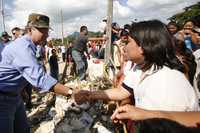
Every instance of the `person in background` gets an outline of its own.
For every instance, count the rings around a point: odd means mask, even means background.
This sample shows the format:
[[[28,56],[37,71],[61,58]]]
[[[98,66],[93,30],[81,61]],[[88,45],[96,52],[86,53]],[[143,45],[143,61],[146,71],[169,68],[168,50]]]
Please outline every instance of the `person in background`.
[[[187,48],[191,50],[191,51],[195,51],[199,48],[198,43],[198,34],[194,32],[195,25],[193,21],[194,20],[189,20],[185,21],[185,22],[183,26],[183,29],[178,32],[178,37],[176,37],[180,40],[184,41]]]
[[[9,36],[7,32],[3,32],[1,33],[0,42],[0,62],[1,60],[1,54],[3,50],[5,47],[6,46],[9,44],[11,36]]]
[[[22,30],[18,27],[14,27],[11,31],[14,38],[14,40],[22,36],[23,36]]]
[[[86,78],[86,73],[88,65],[87,60],[87,59],[84,53],[86,53],[89,60],[90,58],[90,56],[88,52],[87,47],[88,37],[87,39],[88,30],[86,26],[81,26],[80,30],[80,34],[77,38],[74,44],[73,43],[72,53],[72,57],[76,65],[76,70],[77,78],[80,80],[85,80]]]
[[[178,59],[175,54],[173,45],[173,41],[170,34],[167,29],[166,25],[158,20],[150,20],[136,23],[130,27],[128,39],[128,42],[124,49],[125,52],[124,55],[126,59],[131,61],[134,63],[132,76],[126,76],[122,84],[119,88],[115,88],[109,89],[102,91],[81,91],[75,95],[75,99],[78,104],[88,101],[99,100],[97,99],[106,100],[114,100],[118,101],[123,100],[127,98],[132,94],[134,94],[135,100],[135,106],[145,109],[154,110],[177,111],[195,111],[199,109],[198,103],[198,99],[195,91],[192,87],[189,82],[186,78],[184,74],[185,68]]]
[[[59,76],[59,71],[58,62],[58,58],[56,49],[52,49],[51,53],[52,51],[52,54],[49,61],[50,67],[50,75],[54,78],[58,80]]]
[[[185,67],[186,68],[185,71],[185,75],[189,81],[192,86],[193,86],[194,77],[196,72],[197,63],[195,62],[195,58],[192,52],[193,51],[191,51],[187,48],[186,47],[186,46],[182,40],[179,40],[175,38],[175,42],[174,47],[176,54],[177,57],[180,61]]]
[[[61,48],[62,58],[63,62],[65,62],[65,58],[66,48],[63,44],[60,48]]]
[[[30,127],[28,123],[23,101],[20,94],[22,90],[27,84],[29,82],[34,86],[41,90],[41,92],[46,92],[50,91],[67,96],[72,95],[73,91],[68,87],[62,85],[55,79],[46,73],[36,57],[36,49],[37,45],[41,45],[47,39],[49,30],[49,17],[42,14],[33,13],[29,15],[27,24],[26,29],[27,27],[27,34],[20,38],[13,41],[3,49],[2,54],[2,59],[0,62],[0,131],[3,133],[30,133]]]
[[[171,35],[176,36],[179,29],[178,25],[175,23],[177,22],[171,21],[167,24],[167,28]]]
[[[6,32],[2,32],[1,37],[2,44],[5,45],[9,44],[11,36],[5,31]]]

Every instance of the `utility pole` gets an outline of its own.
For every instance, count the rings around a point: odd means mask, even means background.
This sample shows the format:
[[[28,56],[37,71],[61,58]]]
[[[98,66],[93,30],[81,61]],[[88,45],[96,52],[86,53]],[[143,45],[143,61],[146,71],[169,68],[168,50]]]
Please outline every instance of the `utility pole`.
[[[64,33],[63,28],[64,30],[63,21],[63,13],[61,8],[61,29],[62,39],[62,43],[64,46]]]
[[[104,63],[106,66],[109,62],[109,60],[111,56],[111,37],[112,31],[110,30],[112,30],[111,26],[113,17],[113,0],[106,0],[108,1],[107,14],[107,20],[106,35],[106,41],[105,54]]]
[[[3,0],[1,0],[1,9],[2,21],[3,31],[5,31],[5,22],[4,9],[4,5]]]

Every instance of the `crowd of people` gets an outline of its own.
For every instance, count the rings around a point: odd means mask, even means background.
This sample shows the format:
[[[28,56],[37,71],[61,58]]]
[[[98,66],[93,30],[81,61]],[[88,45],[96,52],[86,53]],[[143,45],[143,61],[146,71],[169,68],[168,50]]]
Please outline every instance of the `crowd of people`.
[[[176,121],[186,126],[192,126],[197,127],[200,122],[199,101],[199,89],[197,86],[198,82],[193,81],[198,77],[199,73],[198,69],[199,57],[195,57],[195,53],[199,53],[198,49],[200,45],[199,27],[191,20],[186,21],[183,26],[183,29],[178,29],[176,22],[171,22],[167,25],[157,20],[148,20],[150,21],[135,22],[131,25],[126,25],[127,28],[120,31],[120,28],[114,29],[113,32],[114,35],[112,43],[114,45],[122,43],[123,50],[121,68],[116,76],[113,84],[114,88],[103,91],[96,91],[92,92],[88,91],[81,91],[75,95],[77,103],[81,103],[86,101],[103,100],[110,100],[121,101],[122,106],[119,107],[112,116],[113,121],[115,121],[127,119],[136,121],[141,120],[142,123],[146,123],[147,129],[139,131],[142,132],[151,130],[154,131],[159,127],[153,127],[156,125],[147,124],[153,122],[157,121],[158,123],[165,122],[169,124],[161,128],[163,132],[168,130],[167,126],[171,125],[164,118]],[[174,126],[173,132],[185,132],[183,131],[176,131]],[[132,100],[127,100],[130,96]],[[118,41],[117,36],[119,39],[119,43],[115,42]],[[118,29],[118,36],[116,34]],[[160,118],[158,119],[153,119],[151,118]],[[186,130],[186,133],[190,131]],[[125,34],[123,33],[125,29]],[[113,55],[114,59],[115,55]],[[176,128],[178,128],[177,124]]]
[[[75,65],[75,73],[78,80],[87,80],[87,69],[88,65],[87,61],[92,57],[100,59],[104,59],[105,44],[92,44],[88,40],[88,30],[87,26],[80,26],[80,34],[76,37],[75,41],[66,46],[55,47],[52,41],[47,41],[50,21],[49,17],[42,14],[33,13],[29,15],[25,30],[16,27],[11,30],[14,39],[6,32],[1,33],[0,54],[0,130],[5,133],[29,133],[30,129],[25,112],[25,108],[21,92],[25,92],[30,95],[26,107],[31,109],[31,91],[34,86],[42,92],[51,91],[65,96],[69,96],[73,95],[78,105],[88,101],[101,100],[113,100],[119,102],[120,106],[116,109],[111,118],[115,122],[127,119],[132,122],[129,131],[144,133],[148,131],[157,132],[198,132],[198,124],[200,124],[200,80],[199,67],[200,32],[200,27],[194,20],[186,20],[181,29],[174,21],[166,24],[158,20],[149,20],[127,24],[122,28],[116,23],[112,23],[110,67],[113,72],[113,88],[102,91],[92,91],[81,90],[75,93],[72,88],[64,86],[59,83],[59,77],[58,52],[62,53],[62,61],[66,63],[66,66],[72,63]],[[48,74],[45,65],[48,61],[50,68],[50,74]]]

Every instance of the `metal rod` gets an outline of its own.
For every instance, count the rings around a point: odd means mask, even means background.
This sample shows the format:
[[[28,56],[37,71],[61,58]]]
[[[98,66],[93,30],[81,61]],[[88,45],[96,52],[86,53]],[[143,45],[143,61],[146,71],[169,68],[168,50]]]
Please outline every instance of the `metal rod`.
[[[2,21],[3,31],[5,31],[5,22],[4,9],[4,4],[3,0],[1,0],[1,9]]]
[[[111,27],[113,16],[113,0],[108,0],[107,19],[106,35],[107,39],[106,37],[106,42],[105,55],[105,59],[104,63],[107,64],[109,63],[109,59],[111,55],[111,34],[112,30],[111,32]]]
[[[61,8],[61,28],[62,40],[62,45],[64,45],[64,33],[63,28],[64,30],[63,21],[63,13]]]

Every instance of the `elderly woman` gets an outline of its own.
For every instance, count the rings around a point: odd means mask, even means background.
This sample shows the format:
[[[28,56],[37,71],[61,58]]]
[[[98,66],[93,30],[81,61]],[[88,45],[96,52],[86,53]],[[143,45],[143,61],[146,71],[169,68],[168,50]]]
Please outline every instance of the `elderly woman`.
[[[117,89],[116,88],[110,89],[103,91],[96,91],[92,92],[86,91],[81,91],[75,95],[75,99],[77,103],[81,103],[86,101],[90,101],[98,99],[107,100],[122,100],[130,96],[132,92],[134,92],[135,102],[135,106],[145,109],[154,110],[177,111],[193,111],[199,109],[197,96],[194,90],[184,75],[184,67],[175,55],[175,52],[173,48],[173,41],[170,34],[167,29],[165,25],[161,22],[157,20],[150,20],[152,21],[147,21],[135,23],[130,27],[130,31],[127,44],[124,49],[126,58],[134,63],[132,75],[126,76],[123,82],[121,87]]]

